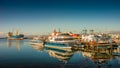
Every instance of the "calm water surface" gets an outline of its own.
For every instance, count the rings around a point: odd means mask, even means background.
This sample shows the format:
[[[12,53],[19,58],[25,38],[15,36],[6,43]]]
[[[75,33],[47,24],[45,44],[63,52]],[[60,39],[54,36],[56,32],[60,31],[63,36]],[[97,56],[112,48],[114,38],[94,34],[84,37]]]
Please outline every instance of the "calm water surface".
[[[101,54],[97,53],[95,54],[87,52],[77,51],[65,51],[54,49],[47,48],[36,45],[30,45],[30,40],[9,40],[9,41],[5,39],[0,39],[0,68],[30,68],[34,67],[35,68],[120,68],[120,56],[113,56],[112,54],[106,53],[99,53]],[[117,51],[115,52],[120,52],[120,51],[115,50]]]

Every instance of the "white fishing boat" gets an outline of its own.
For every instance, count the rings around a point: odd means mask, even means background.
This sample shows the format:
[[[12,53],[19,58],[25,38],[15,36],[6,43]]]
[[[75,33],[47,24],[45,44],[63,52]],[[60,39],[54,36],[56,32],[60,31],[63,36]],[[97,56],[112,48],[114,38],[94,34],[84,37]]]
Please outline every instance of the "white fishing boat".
[[[30,39],[30,44],[33,45],[43,45],[45,43],[37,37],[34,37],[31,41]]]
[[[74,47],[75,43],[75,40],[72,36],[67,33],[56,33],[54,34],[53,32],[52,36],[49,36],[47,42],[46,40],[45,46],[53,48],[66,49],[64,50],[68,49],[71,49],[73,45]]]

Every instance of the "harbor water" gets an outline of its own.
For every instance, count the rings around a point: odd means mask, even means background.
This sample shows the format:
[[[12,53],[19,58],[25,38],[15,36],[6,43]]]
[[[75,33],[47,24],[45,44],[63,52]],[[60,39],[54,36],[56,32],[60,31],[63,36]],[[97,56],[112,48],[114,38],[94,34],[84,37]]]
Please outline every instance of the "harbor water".
[[[14,40],[0,39],[0,68],[34,68],[32,67],[37,68],[120,68],[120,55],[115,55],[108,53],[95,53],[87,52],[79,50],[75,50],[67,51],[56,49],[49,48],[38,45],[30,45],[30,40],[27,39],[23,40]],[[114,52],[119,53],[120,53],[120,51],[118,47]]]

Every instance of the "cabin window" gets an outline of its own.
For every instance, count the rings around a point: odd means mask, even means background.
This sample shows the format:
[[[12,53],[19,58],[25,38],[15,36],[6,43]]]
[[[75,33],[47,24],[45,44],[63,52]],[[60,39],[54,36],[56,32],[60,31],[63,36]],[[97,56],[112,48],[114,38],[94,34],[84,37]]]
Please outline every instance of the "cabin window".
[[[56,38],[55,41],[62,41],[64,40],[60,38]]]
[[[55,41],[59,41],[68,40],[73,40],[73,38],[56,38]]]
[[[73,38],[64,38],[64,40],[73,40]]]
[[[71,36],[68,34],[59,34],[61,35],[57,35],[60,36]]]

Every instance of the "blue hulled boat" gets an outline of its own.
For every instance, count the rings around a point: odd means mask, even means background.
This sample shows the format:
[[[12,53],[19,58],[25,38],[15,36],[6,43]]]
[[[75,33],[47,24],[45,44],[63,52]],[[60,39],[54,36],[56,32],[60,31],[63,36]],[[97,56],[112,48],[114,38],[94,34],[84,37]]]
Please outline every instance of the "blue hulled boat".
[[[73,48],[71,47],[75,45],[75,41],[74,38],[67,33],[57,33],[56,35],[52,36],[51,35],[45,43],[45,46],[51,48],[56,48],[66,50]]]
[[[8,40],[23,40],[24,39],[24,35],[22,34],[18,34],[18,30],[14,36],[13,32],[8,32]]]

